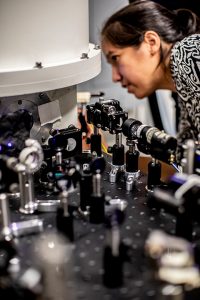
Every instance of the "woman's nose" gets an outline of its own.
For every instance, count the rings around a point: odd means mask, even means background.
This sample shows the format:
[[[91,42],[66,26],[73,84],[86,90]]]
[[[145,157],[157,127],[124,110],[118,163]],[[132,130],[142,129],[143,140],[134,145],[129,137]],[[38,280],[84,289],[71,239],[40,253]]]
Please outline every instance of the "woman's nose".
[[[117,82],[121,81],[122,77],[118,71],[116,67],[113,66],[112,69],[112,80],[113,82]]]

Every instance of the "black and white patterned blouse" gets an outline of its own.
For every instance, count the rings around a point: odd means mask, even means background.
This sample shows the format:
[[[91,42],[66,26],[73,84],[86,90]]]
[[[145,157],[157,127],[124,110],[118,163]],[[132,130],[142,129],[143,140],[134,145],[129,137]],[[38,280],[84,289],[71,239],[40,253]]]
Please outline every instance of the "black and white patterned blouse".
[[[194,140],[198,140],[198,134],[200,134],[200,34],[194,34],[178,42],[173,46],[171,54],[171,70],[173,79],[175,83],[177,92],[179,96],[180,115],[179,124],[179,128],[177,136],[178,142],[179,145],[183,144],[184,141],[190,138]],[[180,149],[178,148],[177,158],[180,159]]]

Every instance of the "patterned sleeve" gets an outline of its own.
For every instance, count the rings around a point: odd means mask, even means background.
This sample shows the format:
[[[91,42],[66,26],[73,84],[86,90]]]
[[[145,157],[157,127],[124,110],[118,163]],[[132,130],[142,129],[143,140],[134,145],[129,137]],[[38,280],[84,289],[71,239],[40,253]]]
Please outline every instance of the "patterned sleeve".
[[[191,138],[197,141],[200,130],[200,34],[196,34],[185,38],[181,41],[176,43],[172,49],[171,64],[171,68],[173,80],[174,80],[179,97],[179,104],[181,113],[179,123],[179,131],[177,137],[180,145],[187,139]]]

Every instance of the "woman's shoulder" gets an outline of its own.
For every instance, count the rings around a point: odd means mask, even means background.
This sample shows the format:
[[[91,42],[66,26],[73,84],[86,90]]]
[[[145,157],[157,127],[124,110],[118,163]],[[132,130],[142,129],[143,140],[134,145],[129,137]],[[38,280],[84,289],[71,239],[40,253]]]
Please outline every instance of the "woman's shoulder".
[[[172,48],[171,55],[171,62],[177,64],[181,64],[188,61],[188,59],[195,61],[198,61],[200,58],[200,34],[194,34],[184,38],[180,41],[176,42]]]
[[[199,65],[200,57],[200,34],[193,34],[183,39],[175,44],[172,49],[171,56],[171,60],[170,64],[172,77],[175,83],[178,92],[182,99],[186,101],[190,98],[200,97],[200,86],[199,82],[200,72],[200,63]]]
[[[179,41],[174,44],[173,49],[174,51],[179,50],[183,50],[186,46],[187,48],[187,49],[196,47],[197,48],[200,50],[200,33],[198,34],[194,34],[186,37]]]

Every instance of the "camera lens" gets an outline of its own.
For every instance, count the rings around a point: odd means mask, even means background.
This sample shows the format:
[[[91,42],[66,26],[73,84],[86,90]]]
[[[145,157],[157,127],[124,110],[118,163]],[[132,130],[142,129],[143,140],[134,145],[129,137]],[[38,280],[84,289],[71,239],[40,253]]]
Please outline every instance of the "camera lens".
[[[170,158],[172,153],[175,157],[175,154],[177,146],[177,141],[174,137],[169,135],[155,127],[148,126],[141,123],[140,121],[130,118],[125,121],[122,126],[122,132],[128,139],[133,140],[137,140],[137,146],[140,151],[146,154],[149,154],[158,159],[164,161],[168,162],[171,158]]]
[[[130,118],[128,119],[123,123],[122,127],[122,131],[123,133],[128,139],[133,140],[138,138],[137,133],[138,128],[143,124],[140,121]]]

